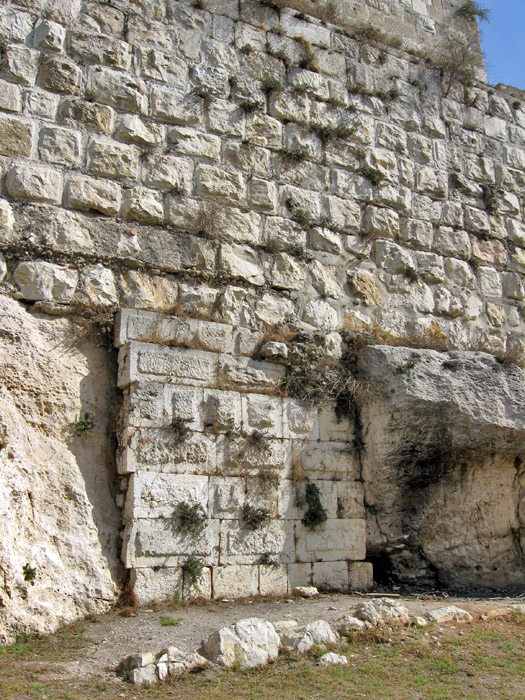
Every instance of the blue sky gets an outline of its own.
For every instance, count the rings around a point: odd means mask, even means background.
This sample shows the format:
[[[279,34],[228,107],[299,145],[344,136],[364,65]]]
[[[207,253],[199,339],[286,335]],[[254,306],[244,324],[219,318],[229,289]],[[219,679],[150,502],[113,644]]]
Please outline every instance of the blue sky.
[[[482,40],[486,58],[486,64],[488,79],[491,84],[505,83],[525,90],[525,0],[482,0],[478,3],[491,11],[490,21],[481,23]]]

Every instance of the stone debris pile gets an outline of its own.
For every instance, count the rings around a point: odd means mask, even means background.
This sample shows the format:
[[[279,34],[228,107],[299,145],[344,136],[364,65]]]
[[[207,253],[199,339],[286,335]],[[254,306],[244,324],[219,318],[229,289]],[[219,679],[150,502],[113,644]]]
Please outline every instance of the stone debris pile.
[[[340,636],[349,637],[377,626],[425,626],[430,623],[461,622],[471,622],[474,618],[466,611],[454,606],[446,606],[426,613],[426,618],[412,615],[406,607],[387,597],[358,604],[353,611],[338,618],[334,624],[335,630],[329,622],[320,619],[303,625],[293,619],[273,622],[258,618],[247,618],[215,631],[204,641],[198,652],[184,652],[172,645],[155,655],[151,653],[130,655],[118,665],[117,674],[135,684],[148,685],[187,673],[198,672],[213,667],[232,668],[237,667],[243,669],[259,667],[277,659],[280,651],[303,654],[316,647],[326,652],[319,657],[319,666],[348,664],[346,657],[331,651],[340,643]],[[512,606],[519,610],[525,606]]]

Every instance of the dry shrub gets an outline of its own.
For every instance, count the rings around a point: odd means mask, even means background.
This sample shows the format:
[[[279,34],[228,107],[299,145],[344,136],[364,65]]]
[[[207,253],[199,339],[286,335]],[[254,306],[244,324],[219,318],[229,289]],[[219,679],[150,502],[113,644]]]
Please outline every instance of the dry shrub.
[[[195,219],[195,229],[198,235],[208,239],[220,239],[224,233],[226,222],[226,216],[223,207],[216,202],[206,202],[201,205]]]

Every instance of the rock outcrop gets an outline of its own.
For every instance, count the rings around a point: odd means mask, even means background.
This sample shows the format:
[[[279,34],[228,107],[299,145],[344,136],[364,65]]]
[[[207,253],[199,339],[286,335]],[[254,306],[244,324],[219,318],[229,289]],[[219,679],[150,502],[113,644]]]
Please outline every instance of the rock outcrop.
[[[367,550],[375,565],[375,578],[390,577],[402,582],[518,589],[525,583],[525,372],[514,365],[508,365],[485,353],[459,352],[441,352],[373,345],[362,350],[360,361],[363,382],[367,389],[362,400],[362,414],[364,449],[361,456],[367,509]]]
[[[84,615],[105,611],[115,601],[119,569],[117,548],[119,517],[111,492],[113,477],[112,450],[107,431],[110,412],[114,398],[114,367],[108,352],[87,337],[82,338],[83,330],[70,319],[28,313],[22,304],[0,295],[0,539],[0,642],[12,642],[20,631],[47,633]]]

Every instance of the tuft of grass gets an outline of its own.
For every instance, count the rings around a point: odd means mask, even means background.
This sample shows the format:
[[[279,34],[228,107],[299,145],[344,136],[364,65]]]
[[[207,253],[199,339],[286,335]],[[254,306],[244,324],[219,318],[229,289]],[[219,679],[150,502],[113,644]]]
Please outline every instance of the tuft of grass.
[[[165,617],[160,618],[160,624],[163,626],[176,626],[180,625],[181,619],[177,619],[169,616],[165,616]]]
[[[281,82],[277,77],[273,76],[265,76],[261,82],[263,92],[267,94],[271,94],[273,92],[280,91],[284,88]]]
[[[316,122],[312,122],[310,128],[318,137],[321,141],[325,145],[331,141],[348,139],[355,134],[357,127],[346,122],[341,122],[334,126],[323,124]]]
[[[73,429],[73,433],[78,436],[83,436],[91,432],[95,428],[94,415],[92,411],[86,411],[72,427]]]
[[[308,152],[306,148],[299,148],[293,149],[287,148],[283,148],[278,152],[282,157],[286,159],[298,162],[302,162],[308,158]]]
[[[249,114],[253,113],[258,110],[262,108],[259,102],[249,99],[244,99],[239,102],[239,107],[244,113]]]

